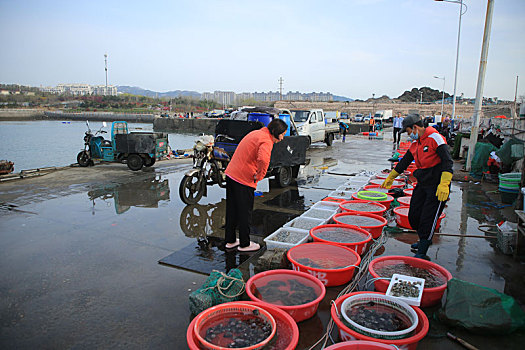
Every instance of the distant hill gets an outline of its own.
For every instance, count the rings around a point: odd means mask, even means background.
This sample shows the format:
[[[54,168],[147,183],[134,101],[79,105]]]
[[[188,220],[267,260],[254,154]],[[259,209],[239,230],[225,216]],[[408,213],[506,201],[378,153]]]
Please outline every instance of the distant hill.
[[[333,95],[333,100],[339,102],[343,102],[347,101],[351,102],[355,100],[347,97],[341,96],[339,96]]]
[[[201,94],[195,91],[179,90],[164,92],[159,92],[143,89],[139,87],[123,86],[117,86],[118,92],[141,96],[154,97],[189,97],[200,98]]]

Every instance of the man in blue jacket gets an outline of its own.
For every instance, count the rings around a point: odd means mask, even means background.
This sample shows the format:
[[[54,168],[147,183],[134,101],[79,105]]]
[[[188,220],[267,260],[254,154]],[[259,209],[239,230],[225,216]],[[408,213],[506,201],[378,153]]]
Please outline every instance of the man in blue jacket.
[[[381,186],[385,188],[391,188],[394,180],[399,174],[403,173],[414,160],[417,167],[413,174],[417,180],[417,184],[413,191],[408,217],[411,227],[416,230],[420,241],[411,245],[411,249],[418,249],[415,257],[430,260],[426,254],[431,243],[437,221],[443,210],[448,199],[453,172],[452,168],[453,163],[445,138],[432,127],[425,127],[421,118],[418,114],[411,114],[403,119],[401,133],[406,132],[413,141],[409,149]]]

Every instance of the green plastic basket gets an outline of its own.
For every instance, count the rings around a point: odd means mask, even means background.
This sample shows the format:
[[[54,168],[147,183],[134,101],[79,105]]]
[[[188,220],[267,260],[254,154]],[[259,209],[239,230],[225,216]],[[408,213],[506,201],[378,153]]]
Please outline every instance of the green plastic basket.
[[[388,199],[388,198],[387,194],[382,192],[376,191],[359,191],[357,195],[359,199],[375,201],[384,201]]]

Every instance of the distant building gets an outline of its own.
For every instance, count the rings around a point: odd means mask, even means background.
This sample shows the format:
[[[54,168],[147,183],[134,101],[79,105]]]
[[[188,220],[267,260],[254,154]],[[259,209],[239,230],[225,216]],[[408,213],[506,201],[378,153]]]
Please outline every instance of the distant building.
[[[279,91],[259,92],[255,92],[251,93],[245,92],[236,95],[234,92],[216,91],[212,93],[207,92],[201,93],[201,100],[215,101],[224,105],[231,105],[249,99],[262,102],[270,102],[279,101],[281,98]],[[308,93],[292,92],[290,91],[283,95],[281,99],[291,101],[305,101],[326,102],[333,101],[333,95],[330,93],[317,92]]]
[[[40,90],[46,92],[57,94],[66,94],[78,96],[89,95],[116,96],[118,92],[116,86],[108,85],[107,87],[104,85],[73,84],[72,84],[59,84],[55,87],[41,87]]]

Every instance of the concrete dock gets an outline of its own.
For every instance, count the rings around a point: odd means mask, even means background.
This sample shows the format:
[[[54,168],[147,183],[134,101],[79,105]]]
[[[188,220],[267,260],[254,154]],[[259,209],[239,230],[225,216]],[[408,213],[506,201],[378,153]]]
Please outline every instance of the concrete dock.
[[[186,328],[191,320],[187,296],[205,281],[207,276],[201,272],[209,264],[222,270],[237,266],[249,276],[255,258],[236,253],[227,256],[221,248],[225,208],[225,191],[217,186],[208,189],[208,195],[195,206],[186,206],[179,198],[179,185],[184,173],[192,167],[190,159],[159,161],[151,168],[132,173],[124,164],[100,164],[87,168],[73,167],[25,179],[0,182],[0,311],[1,315],[0,347],[4,349],[122,348],[133,349],[186,349]],[[261,183],[262,196],[255,197],[253,239],[260,241],[347,181],[351,175],[362,171],[375,172],[390,168],[389,158],[392,153],[392,142],[388,140],[372,140],[358,136],[347,136],[347,142],[335,141],[332,147],[314,144],[307,153],[308,164],[301,169],[297,183],[285,189],[275,188],[269,179]],[[449,270],[454,277],[498,290],[514,297],[521,305],[525,305],[525,270],[522,264],[501,252],[490,238],[437,236],[428,253],[432,260]],[[454,181],[441,232],[465,235],[484,235],[479,226],[514,218],[512,207],[501,205],[495,184]],[[500,337],[479,335],[456,329],[450,329],[434,320],[432,308],[425,311],[431,322],[430,332],[419,344],[419,349],[463,349],[460,345],[445,337],[449,330],[480,349],[521,349],[525,340],[523,332]],[[300,338],[298,349],[307,349],[325,333],[330,316],[330,303],[343,287],[329,288],[316,316],[299,324]],[[408,246],[418,238],[414,233],[390,234],[379,255],[413,255]],[[186,255],[179,269],[159,264],[164,257]]]

